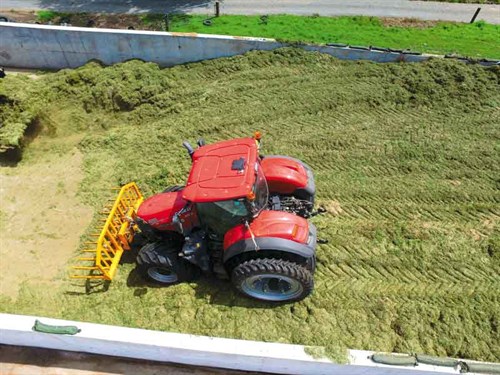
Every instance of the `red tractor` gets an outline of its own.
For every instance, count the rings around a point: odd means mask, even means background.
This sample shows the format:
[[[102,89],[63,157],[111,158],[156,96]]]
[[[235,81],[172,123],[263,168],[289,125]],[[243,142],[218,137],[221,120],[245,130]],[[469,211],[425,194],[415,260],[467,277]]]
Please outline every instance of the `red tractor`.
[[[315,269],[316,227],[305,219],[319,212],[313,212],[315,192],[314,178],[311,169],[301,161],[285,156],[259,156],[260,136],[257,132],[254,138],[242,138],[206,145],[201,139],[195,152],[188,142],[183,142],[192,160],[192,167],[185,187],[175,186],[145,200],[137,210],[136,223],[148,242],[140,250],[137,257],[137,269],[144,277],[157,283],[166,285],[193,280],[200,272],[231,280],[235,287],[245,295],[261,300],[278,302],[301,300],[311,293],[314,285],[313,274]]]

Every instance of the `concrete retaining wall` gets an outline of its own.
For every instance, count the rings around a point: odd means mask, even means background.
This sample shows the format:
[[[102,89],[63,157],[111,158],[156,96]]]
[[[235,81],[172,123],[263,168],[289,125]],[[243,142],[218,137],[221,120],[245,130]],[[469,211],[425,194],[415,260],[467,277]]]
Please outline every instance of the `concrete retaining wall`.
[[[230,36],[126,30],[85,28],[0,22],[0,66],[13,68],[46,69],[74,68],[83,65],[94,58],[108,65],[132,59],[138,59],[158,63],[162,68],[185,63],[230,56],[242,54],[251,50],[271,50],[287,45],[272,39],[237,37]],[[357,60],[362,59],[383,62],[405,61],[416,62],[428,59],[431,55],[418,55],[343,47],[304,45],[303,49],[326,53],[341,59]]]
[[[374,352],[353,350],[349,351],[350,364],[344,365],[336,364],[327,359],[316,359],[306,353],[304,345],[296,345],[229,339],[130,328],[19,315],[0,314],[0,344],[35,347],[157,361],[258,372],[285,374],[317,375],[324,374],[333,375],[337,374],[348,375],[409,375],[421,372],[425,374],[459,374],[458,369],[426,365],[414,367],[389,366],[374,363],[367,357]],[[75,335],[49,334],[32,331],[36,319],[50,325],[75,325],[82,331]]]

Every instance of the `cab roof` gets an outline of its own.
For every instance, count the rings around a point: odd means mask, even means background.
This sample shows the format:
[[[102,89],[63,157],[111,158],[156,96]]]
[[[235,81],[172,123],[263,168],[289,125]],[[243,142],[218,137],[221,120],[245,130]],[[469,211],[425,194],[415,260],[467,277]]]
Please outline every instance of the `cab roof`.
[[[193,164],[183,194],[183,199],[197,203],[230,200],[244,197],[252,190],[256,177],[255,171],[258,153],[257,142],[252,138],[241,138],[216,143],[200,147],[193,153]]]

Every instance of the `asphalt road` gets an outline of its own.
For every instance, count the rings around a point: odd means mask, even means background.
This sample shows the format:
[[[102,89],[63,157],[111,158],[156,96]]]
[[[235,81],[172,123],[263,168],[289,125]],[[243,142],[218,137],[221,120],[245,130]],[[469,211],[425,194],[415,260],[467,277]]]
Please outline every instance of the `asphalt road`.
[[[228,14],[273,14],[282,13],[304,15],[317,14],[330,16],[339,15],[358,15],[396,17],[410,17],[428,20],[444,20],[468,22],[478,7],[482,8],[478,18],[491,23],[500,24],[500,5],[486,5],[430,2],[403,0],[309,0],[224,0],[222,6],[222,12]],[[154,12],[158,13],[167,12],[183,12],[208,14],[213,12],[213,2],[209,0],[58,0],[0,0],[0,8],[7,9],[50,9],[59,11],[82,12],[139,13]]]

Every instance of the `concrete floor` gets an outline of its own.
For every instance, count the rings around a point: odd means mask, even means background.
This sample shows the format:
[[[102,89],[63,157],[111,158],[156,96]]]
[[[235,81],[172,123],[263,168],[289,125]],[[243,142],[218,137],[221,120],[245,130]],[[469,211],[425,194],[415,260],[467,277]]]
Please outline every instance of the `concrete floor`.
[[[37,348],[0,345],[0,375],[112,375],[116,374],[127,375],[218,375],[226,374],[231,375],[249,375],[247,372],[179,365],[175,364],[135,360],[126,358],[102,356],[80,353]]]

